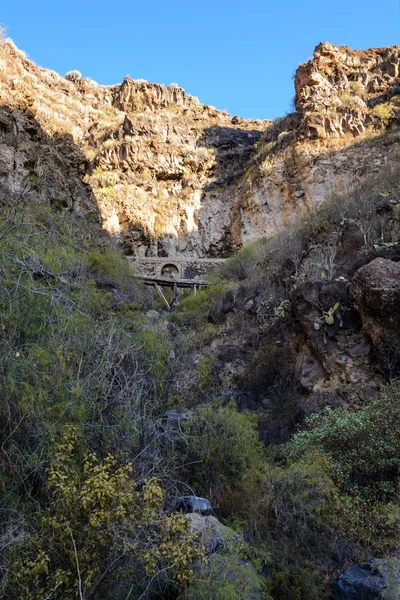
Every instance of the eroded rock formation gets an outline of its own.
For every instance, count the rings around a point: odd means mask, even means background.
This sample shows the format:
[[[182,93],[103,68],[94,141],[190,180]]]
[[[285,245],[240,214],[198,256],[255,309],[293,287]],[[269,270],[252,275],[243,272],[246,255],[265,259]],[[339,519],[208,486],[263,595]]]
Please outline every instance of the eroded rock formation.
[[[298,68],[295,76],[296,108],[302,115],[301,131],[308,137],[339,137],[347,133],[357,136],[365,132],[368,127],[379,115],[379,111],[369,110],[389,100],[400,92],[399,70],[400,66],[400,47],[396,46],[362,51],[352,50],[345,46],[338,47],[328,43],[321,43],[315,49],[314,58]]]
[[[78,76],[68,79],[34,64],[8,40],[0,42],[0,97],[1,111],[0,168],[2,181],[13,190],[19,190],[29,176],[39,177],[42,197],[50,197],[61,206],[96,219],[99,212],[104,228],[121,239],[127,254],[152,257],[225,257],[246,242],[264,235],[272,235],[333,194],[351,188],[363,177],[398,162],[400,158],[399,136],[396,129],[400,116],[399,87],[400,47],[356,51],[323,43],[316,48],[314,58],[298,68],[295,79],[296,95],[296,112],[274,122],[245,120],[201,103],[173,83],[168,87],[126,77],[120,85],[104,86]]]

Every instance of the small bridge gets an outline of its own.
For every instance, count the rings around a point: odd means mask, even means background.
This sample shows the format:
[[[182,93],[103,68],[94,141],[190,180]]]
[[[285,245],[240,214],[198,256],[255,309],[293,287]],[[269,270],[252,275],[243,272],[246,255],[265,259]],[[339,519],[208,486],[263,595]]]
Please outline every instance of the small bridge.
[[[192,259],[188,258],[154,257],[129,257],[129,261],[139,273],[138,278],[142,280],[145,284],[153,286],[160,297],[164,304],[169,310],[178,300],[178,288],[193,288],[195,295],[198,287],[204,287],[208,285],[207,281],[203,277],[212,272],[226,260],[224,259],[212,259],[200,258]],[[167,299],[162,290],[163,286],[171,288],[170,300]]]
[[[182,280],[193,281],[193,286],[197,280],[202,281],[207,275],[214,271],[225,262],[226,259],[208,258],[165,257],[128,257],[131,263],[142,276],[171,279],[177,281]]]

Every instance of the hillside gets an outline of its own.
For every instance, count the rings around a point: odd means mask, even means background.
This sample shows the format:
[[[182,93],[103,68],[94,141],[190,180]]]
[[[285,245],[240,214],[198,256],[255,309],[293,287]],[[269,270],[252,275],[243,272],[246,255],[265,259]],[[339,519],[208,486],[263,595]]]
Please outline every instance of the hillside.
[[[323,43],[316,47],[313,59],[296,69],[294,112],[275,121],[248,121],[204,105],[178,88],[125,78],[121,84],[103,87],[73,71],[64,77],[35,65],[9,40],[0,40],[0,397],[0,597],[21,600],[318,600],[399,597],[400,486],[400,106],[400,47],[356,51]],[[181,294],[179,304],[169,313],[135,275],[125,256],[227,258],[203,291]],[[187,502],[204,507],[189,515],[177,511]]]
[[[399,118],[398,81],[399,47],[355,51],[325,43],[317,47],[313,59],[298,68],[295,78],[295,112],[275,121],[247,121],[201,104],[175,85],[168,87],[127,78],[116,86],[101,86],[73,71],[67,78],[33,64],[10,41],[2,41],[0,49],[0,95],[3,138],[0,165],[9,185],[14,188],[30,172],[45,173],[50,180],[45,193],[76,212],[99,215],[105,231],[120,236],[127,254],[153,256],[226,257],[244,243],[266,234],[271,235],[296,222],[301,214],[317,205],[328,195],[346,190],[365,176],[397,163],[399,155],[397,134],[387,134]],[[52,140],[46,148],[46,136]]]

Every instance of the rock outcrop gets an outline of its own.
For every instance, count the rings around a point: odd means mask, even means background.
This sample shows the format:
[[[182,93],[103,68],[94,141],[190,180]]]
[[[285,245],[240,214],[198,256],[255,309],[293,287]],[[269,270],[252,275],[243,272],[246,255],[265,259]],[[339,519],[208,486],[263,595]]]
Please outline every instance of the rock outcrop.
[[[210,597],[217,589],[220,593],[221,597],[225,597],[225,592],[232,594],[232,589],[236,590],[237,597],[243,600],[261,600],[266,597],[263,593],[260,579],[256,569],[253,564],[241,558],[240,548],[244,546],[244,538],[219,522],[217,518],[194,513],[188,516],[190,530],[197,535],[199,541],[205,549],[208,558],[206,564],[195,565],[195,572],[200,584],[203,597]],[[205,591],[202,582],[207,582]]]
[[[361,316],[364,328],[374,344],[378,344],[393,333],[400,332],[400,263],[382,258],[376,258],[375,260],[358,270],[353,279],[351,289],[351,294],[353,301]]]
[[[345,46],[338,47],[328,43],[320,43],[315,50],[313,59],[302,65],[297,69],[295,80],[296,97],[295,106],[302,116],[300,130],[303,135],[313,138],[339,137],[347,133],[357,137],[363,133],[374,120],[379,119],[379,109],[374,112],[374,107],[381,106],[400,93],[399,71],[400,67],[400,47],[379,48],[362,51],[352,50]],[[400,103],[396,102],[385,108],[399,119],[400,116]]]
[[[336,580],[335,585],[335,600],[382,600],[385,598],[399,598],[399,561],[395,559],[395,563],[385,565],[383,561],[378,561],[366,562],[350,566],[341,577]]]
[[[99,212],[104,229],[121,240],[127,254],[144,257],[226,257],[246,242],[264,235],[270,236],[290,224],[332,194],[348,190],[367,174],[371,175],[399,162],[400,150],[397,128],[399,121],[399,47],[355,51],[325,43],[318,46],[312,60],[299,67],[295,78],[296,112],[274,122],[245,120],[201,103],[173,83],[168,87],[127,77],[119,85],[103,86],[77,75],[67,78],[36,66],[8,39],[0,42],[0,178],[12,190],[19,191],[28,177],[39,177],[42,198],[51,196],[59,206],[96,219]]]
[[[218,519],[212,515],[206,516],[197,513],[193,513],[187,516],[189,523],[189,528],[192,533],[196,534],[200,542],[205,549],[208,555],[210,555],[223,548],[228,544],[237,544],[244,540],[229,527],[222,525]]]
[[[372,371],[370,367],[370,347],[364,331],[361,330],[360,317],[351,304],[348,291],[348,282],[333,282],[335,283],[309,282],[301,286],[294,293],[292,303],[292,312],[295,322],[293,329],[296,333],[293,338],[296,361],[296,371],[298,379],[303,388],[310,392],[324,391],[324,389],[354,389],[365,383],[369,373],[372,380]],[[332,322],[328,321],[332,311]]]

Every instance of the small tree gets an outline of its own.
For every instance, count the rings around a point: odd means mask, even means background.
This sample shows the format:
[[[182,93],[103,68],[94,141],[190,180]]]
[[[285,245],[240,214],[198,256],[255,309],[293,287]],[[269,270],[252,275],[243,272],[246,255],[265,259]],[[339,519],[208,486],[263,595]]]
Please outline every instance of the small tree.
[[[163,491],[155,478],[147,479],[139,489],[133,482],[131,465],[118,462],[117,458],[109,455],[102,461],[84,447],[75,427],[67,426],[60,441],[55,447],[53,460],[47,472],[47,485],[49,500],[47,507],[39,511],[36,519],[37,529],[24,543],[14,564],[15,582],[21,594],[18,598],[61,598],[71,600],[92,598],[116,570],[121,568],[128,562],[130,567],[134,566],[137,581],[155,578],[159,572],[170,572],[178,582],[190,581],[192,577],[191,564],[199,554],[185,516],[178,514],[168,515],[162,511]]]

